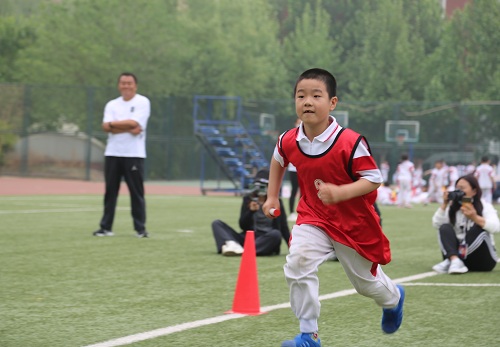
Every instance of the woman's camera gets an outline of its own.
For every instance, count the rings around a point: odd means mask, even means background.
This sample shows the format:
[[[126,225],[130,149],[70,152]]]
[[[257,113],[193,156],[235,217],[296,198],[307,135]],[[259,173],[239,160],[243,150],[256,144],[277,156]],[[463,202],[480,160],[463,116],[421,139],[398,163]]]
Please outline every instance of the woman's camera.
[[[252,201],[259,202],[259,197],[262,197],[267,195],[267,184],[266,184],[259,182],[255,182],[251,188],[251,192],[247,195],[251,198]]]
[[[460,203],[465,195],[465,194],[463,191],[459,190],[455,190],[448,193],[448,200],[455,202],[459,202]]]

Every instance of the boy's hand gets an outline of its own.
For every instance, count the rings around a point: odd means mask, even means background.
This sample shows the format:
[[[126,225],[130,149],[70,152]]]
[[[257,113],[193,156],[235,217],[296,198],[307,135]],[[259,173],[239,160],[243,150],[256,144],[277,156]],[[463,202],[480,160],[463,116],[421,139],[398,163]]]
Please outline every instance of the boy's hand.
[[[323,204],[328,205],[337,203],[346,200],[344,196],[344,190],[341,186],[329,183],[322,182],[317,185],[318,187],[318,196],[323,203]]]
[[[280,206],[279,199],[274,198],[270,198],[268,197],[262,208],[264,213],[266,216],[267,217],[273,219],[277,217],[277,216],[272,215],[270,212],[271,209],[280,209]]]
[[[315,186],[318,191],[318,198],[326,205],[334,204],[367,194],[377,189],[380,185],[380,183],[373,183],[365,179],[360,179],[354,182],[348,184],[338,185],[323,182],[320,178],[314,181]]]

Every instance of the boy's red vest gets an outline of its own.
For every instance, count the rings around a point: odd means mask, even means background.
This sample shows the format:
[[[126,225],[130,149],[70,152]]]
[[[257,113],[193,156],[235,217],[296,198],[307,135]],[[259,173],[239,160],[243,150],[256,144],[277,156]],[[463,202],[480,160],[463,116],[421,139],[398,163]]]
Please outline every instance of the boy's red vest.
[[[341,130],[330,148],[320,155],[306,155],[300,148],[296,139],[298,129],[294,128],[284,134],[278,144],[278,150],[284,159],[286,166],[290,162],[297,167],[301,197],[297,207],[298,217],[296,224],[308,224],[316,226],[323,230],[334,240],[354,249],[365,258],[375,263],[384,265],[390,262],[391,256],[389,243],[380,226],[380,219],[373,206],[376,200],[377,194],[376,190],[365,195],[332,205],[324,205],[317,195],[316,180],[339,185],[351,183],[361,177],[352,170],[358,171],[378,169],[371,155],[353,159],[358,144],[362,139],[368,145],[363,137],[350,129],[345,128]]]

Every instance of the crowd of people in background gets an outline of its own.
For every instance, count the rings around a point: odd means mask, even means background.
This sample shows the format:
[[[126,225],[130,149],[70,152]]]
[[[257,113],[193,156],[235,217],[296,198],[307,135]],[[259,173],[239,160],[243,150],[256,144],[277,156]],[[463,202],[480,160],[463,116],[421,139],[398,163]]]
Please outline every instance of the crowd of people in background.
[[[480,163],[472,162],[465,164],[460,163],[456,165],[448,164],[445,159],[436,160],[432,168],[424,170],[423,165],[423,160],[418,158],[412,161],[407,154],[403,154],[391,178],[390,175],[390,166],[388,160],[381,160],[379,166],[384,182],[378,189],[377,203],[381,205],[392,205],[405,208],[410,208],[416,204],[443,203],[443,191],[455,191],[455,184],[458,178],[472,173],[478,181],[483,193],[483,200],[493,204],[500,204],[500,165],[491,163],[489,156],[483,156]],[[296,196],[298,192],[295,167],[290,170],[290,183],[292,187],[291,193],[295,198],[290,197],[290,216],[288,220],[291,222],[296,220],[295,206]]]
[[[416,160],[416,165],[411,161],[407,154],[403,154],[399,163],[394,173],[392,185],[384,184],[378,188],[377,203],[387,205],[396,205],[400,207],[411,208],[413,203],[420,203],[426,205],[432,202],[440,204],[432,219],[432,225],[438,232],[438,245],[443,260],[431,268],[439,274],[461,274],[471,271],[477,271],[484,272],[493,270],[498,262],[493,234],[500,232],[500,223],[497,212],[492,204],[500,202],[500,191],[496,190],[500,182],[500,171],[498,165],[492,165],[489,156],[483,156],[479,164],[472,162],[468,164],[450,165],[443,159],[435,161],[433,168],[423,171],[422,160]],[[387,162],[380,162],[380,170],[390,171]]]
[[[392,184],[389,183],[389,176],[390,168],[388,162],[384,159],[380,164],[380,169],[384,177],[384,184],[379,187],[378,192],[377,203],[384,205],[394,205],[399,207],[410,208],[415,204],[443,203],[443,191],[455,191],[455,184],[459,177],[471,174],[475,176],[478,181],[483,193],[483,199],[490,203],[500,203],[500,185],[496,183],[500,181],[500,166],[492,164],[488,156],[483,156],[480,163],[473,162],[466,164],[459,164],[455,165],[447,164],[444,159],[440,159],[434,162],[434,167],[427,170],[423,170],[423,161],[416,158],[415,163],[409,158],[407,154],[403,154],[397,167],[392,177]]]

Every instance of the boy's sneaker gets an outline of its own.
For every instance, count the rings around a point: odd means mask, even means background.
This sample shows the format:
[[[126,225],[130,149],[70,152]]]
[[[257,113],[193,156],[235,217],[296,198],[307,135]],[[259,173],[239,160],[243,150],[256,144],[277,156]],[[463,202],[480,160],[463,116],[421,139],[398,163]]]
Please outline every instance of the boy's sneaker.
[[[140,238],[148,238],[149,236],[148,232],[145,230],[141,231],[137,231],[137,237]]]
[[[114,233],[111,231],[103,229],[96,230],[98,231],[93,232],[93,236],[103,237],[104,236],[114,236]]]
[[[281,346],[282,347],[321,347],[321,342],[319,338],[317,333],[301,333],[294,338],[294,340],[288,340],[283,342]]]
[[[401,285],[397,285],[400,292],[400,299],[398,304],[395,308],[387,309],[383,309],[383,314],[381,326],[383,331],[388,334],[392,334],[398,330],[402,322],[403,316],[403,308],[405,297],[405,290]]]
[[[468,272],[468,269],[461,259],[457,258],[456,258],[451,261],[448,271],[449,274],[462,274]]]
[[[242,246],[238,243],[234,241],[230,240],[229,239],[222,247],[222,254],[225,256],[237,256],[242,255],[244,250]]]
[[[432,269],[436,272],[441,274],[445,274],[449,272],[448,271],[450,267],[450,261],[449,259],[445,259],[445,260],[433,266]]]

